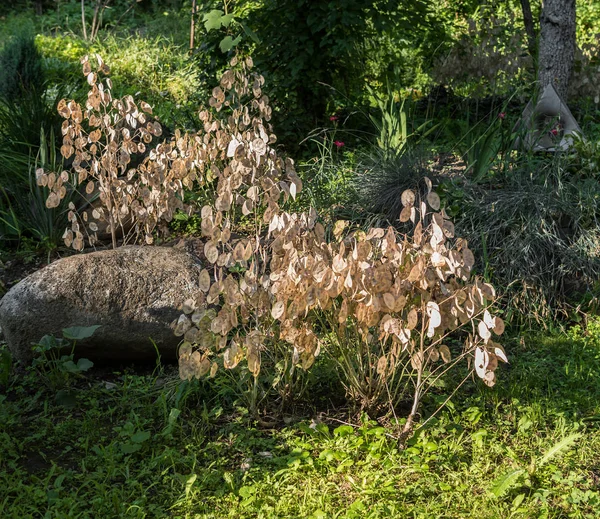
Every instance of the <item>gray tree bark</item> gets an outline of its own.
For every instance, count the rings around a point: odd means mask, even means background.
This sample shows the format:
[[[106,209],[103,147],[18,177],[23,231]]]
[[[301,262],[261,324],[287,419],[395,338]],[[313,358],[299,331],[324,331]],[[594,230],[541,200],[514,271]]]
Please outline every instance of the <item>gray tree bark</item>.
[[[542,88],[551,82],[559,95],[566,101],[573,63],[576,41],[576,0],[544,0],[540,18],[540,39],[538,61],[538,79]]]

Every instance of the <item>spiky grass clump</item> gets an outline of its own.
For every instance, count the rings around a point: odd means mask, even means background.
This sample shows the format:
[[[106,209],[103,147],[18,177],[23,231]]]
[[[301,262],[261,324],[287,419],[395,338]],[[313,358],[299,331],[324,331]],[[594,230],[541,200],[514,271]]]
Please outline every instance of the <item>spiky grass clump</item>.
[[[426,154],[417,151],[411,151],[398,156],[379,153],[365,155],[360,160],[357,174],[354,181],[354,188],[358,196],[360,206],[370,213],[383,215],[390,223],[398,223],[398,219],[403,206],[401,200],[402,193],[408,189],[416,190],[422,194],[427,188],[423,182],[425,177],[430,178],[434,186],[438,184],[438,179],[428,166]]]
[[[594,286],[600,276],[600,235],[598,224],[598,182],[591,179],[576,179],[566,172],[564,158],[557,157],[548,161],[535,173],[531,173],[526,164],[516,167],[501,187],[484,189],[473,184],[463,184],[465,210],[456,220],[457,231],[469,238],[469,245],[477,252],[476,256],[483,259],[480,268],[503,292],[509,311],[523,320],[542,322],[570,312],[573,303],[581,300],[584,294],[593,294]]]

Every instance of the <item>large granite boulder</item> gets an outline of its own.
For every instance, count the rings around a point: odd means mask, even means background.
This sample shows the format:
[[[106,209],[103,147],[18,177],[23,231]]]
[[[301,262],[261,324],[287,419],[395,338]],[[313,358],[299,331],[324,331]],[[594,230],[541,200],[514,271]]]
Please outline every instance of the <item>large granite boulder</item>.
[[[97,360],[156,359],[156,352],[152,340],[164,358],[175,358],[179,338],[173,334],[170,323],[180,315],[182,303],[198,293],[199,273],[202,267],[196,258],[184,250],[170,247],[123,247],[118,249],[95,252],[61,259],[32,274],[13,287],[0,301],[0,327],[15,359],[26,362],[32,359],[32,344],[48,333],[61,338],[63,329],[74,326],[102,325],[93,336],[78,343],[75,355]]]

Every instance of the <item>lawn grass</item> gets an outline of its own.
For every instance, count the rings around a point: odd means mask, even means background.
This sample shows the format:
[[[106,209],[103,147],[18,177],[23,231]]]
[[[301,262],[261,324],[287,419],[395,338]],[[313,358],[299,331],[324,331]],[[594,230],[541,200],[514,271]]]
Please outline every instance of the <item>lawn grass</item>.
[[[499,383],[491,390],[474,381],[462,387],[449,404],[401,449],[385,428],[366,417],[341,420],[355,423],[351,427],[317,411],[289,417],[274,429],[258,428],[218,384],[180,384],[173,366],[114,370],[95,366],[77,385],[77,405],[70,410],[55,403],[54,396],[33,373],[14,376],[0,394],[0,517],[97,518],[122,517],[241,518],[418,517],[477,518],[540,517],[599,517],[600,503],[600,328],[593,324],[585,336],[582,332],[517,340],[510,349],[511,365],[499,373]],[[430,414],[446,396],[440,392],[425,402],[424,415]]]

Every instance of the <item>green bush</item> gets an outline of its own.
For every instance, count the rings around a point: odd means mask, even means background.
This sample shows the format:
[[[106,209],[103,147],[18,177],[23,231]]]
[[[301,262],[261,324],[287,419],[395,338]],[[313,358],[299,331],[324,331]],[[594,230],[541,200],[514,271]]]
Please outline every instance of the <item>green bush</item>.
[[[18,100],[25,94],[31,92],[39,92],[44,83],[44,77],[41,56],[35,44],[33,36],[23,31],[14,36],[0,51],[0,98],[10,101]]]

